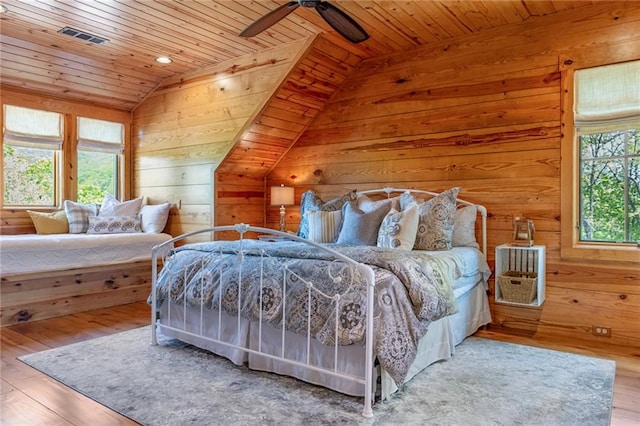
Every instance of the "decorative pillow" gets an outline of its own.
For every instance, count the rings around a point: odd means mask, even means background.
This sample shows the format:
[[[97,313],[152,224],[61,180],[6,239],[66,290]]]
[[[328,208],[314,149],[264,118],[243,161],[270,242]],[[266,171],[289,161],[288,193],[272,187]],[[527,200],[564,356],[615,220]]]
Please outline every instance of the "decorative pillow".
[[[69,232],[69,225],[65,211],[61,210],[48,213],[38,212],[27,210],[28,213],[35,227],[38,234],[63,234]]]
[[[142,204],[143,198],[141,197],[129,201],[121,202],[110,194],[106,194],[100,209],[98,216],[104,217],[125,216],[136,216],[140,211]]]
[[[383,220],[379,230],[377,243],[378,247],[397,249],[412,250],[415,243],[419,220],[418,209],[418,205],[414,204],[402,211],[398,211],[393,208],[387,214]]]
[[[97,216],[97,206],[94,204],[83,204],[68,200],[64,200],[64,209],[67,217],[69,228],[69,233],[86,233],[89,225],[89,216]]]
[[[340,227],[342,220],[342,213],[340,210],[334,211],[318,211],[310,210],[306,212],[307,219],[309,226],[308,239],[315,242],[322,243],[332,243],[336,242],[340,231]]]
[[[391,209],[392,208],[399,210],[399,197],[389,198],[377,200],[373,200],[363,194],[357,197],[357,207],[364,212],[369,212],[376,209],[381,205],[385,204],[389,204]]]
[[[339,244],[364,245],[375,246],[377,242],[379,228],[385,216],[388,212],[390,208],[390,204],[383,204],[374,210],[366,213],[358,208],[356,202],[350,202],[344,205],[342,213],[343,215],[343,224],[337,242]]]
[[[356,199],[356,191],[354,190],[340,197],[325,202],[318,196],[316,192],[312,190],[308,190],[302,194],[301,200],[300,211],[301,220],[297,235],[303,238],[308,238],[309,226],[307,218],[305,214],[308,211],[332,211],[341,210],[344,204],[348,202]]]
[[[158,204],[160,205],[143,205],[140,211],[142,223],[142,230],[146,233],[162,233],[166,225],[169,215],[171,207],[171,203]]]
[[[137,233],[142,232],[141,218],[139,214],[138,216],[126,217],[120,217],[116,216],[112,217],[96,216],[90,216],[88,219],[89,223],[88,227],[87,234],[106,234],[129,233]]]
[[[477,216],[477,206],[468,206],[456,210],[454,216],[454,222],[452,238],[452,247],[470,247],[479,248],[479,245],[476,239],[475,232],[475,224]]]
[[[435,251],[450,250],[452,246],[453,225],[456,206],[457,195],[459,191],[459,187],[454,187],[437,195],[433,198],[418,204],[419,222],[416,240],[414,246],[414,250],[430,250]],[[408,207],[411,202],[415,202],[415,198],[409,193],[403,193],[400,198],[401,206]]]

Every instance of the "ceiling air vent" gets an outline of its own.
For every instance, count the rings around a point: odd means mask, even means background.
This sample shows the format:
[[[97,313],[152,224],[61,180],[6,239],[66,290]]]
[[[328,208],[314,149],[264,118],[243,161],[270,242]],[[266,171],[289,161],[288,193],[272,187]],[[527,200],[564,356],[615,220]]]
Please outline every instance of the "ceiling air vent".
[[[58,31],[58,33],[63,34],[86,41],[96,44],[106,44],[109,40],[105,38],[98,36],[82,31],[69,27],[65,27]]]

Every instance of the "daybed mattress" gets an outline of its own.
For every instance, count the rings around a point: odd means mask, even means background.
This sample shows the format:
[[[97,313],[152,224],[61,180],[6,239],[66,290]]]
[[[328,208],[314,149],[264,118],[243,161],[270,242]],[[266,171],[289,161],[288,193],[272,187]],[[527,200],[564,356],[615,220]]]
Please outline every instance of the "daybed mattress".
[[[122,234],[62,234],[40,235],[35,234],[19,235],[4,235],[0,237],[0,274],[4,275],[59,270],[146,260],[151,259],[151,251],[153,247],[172,238],[169,234],[159,233],[124,233]]]

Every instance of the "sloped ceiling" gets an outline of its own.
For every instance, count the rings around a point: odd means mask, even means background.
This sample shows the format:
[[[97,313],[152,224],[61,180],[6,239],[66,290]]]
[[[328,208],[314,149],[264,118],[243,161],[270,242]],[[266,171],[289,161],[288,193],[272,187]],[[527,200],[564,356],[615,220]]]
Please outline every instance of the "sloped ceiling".
[[[91,0],[0,0],[3,12],[0,16],[0,84],[131,111],[166,79],[281,44],[323,33],[325,38],[355,56],[365,59],[409,49],[418,46],[454,38],[509,24],[523,22],[534,17],[589,5],[593,1],[533,0],[391,1],[358,1],[332,0],[334,4],[354,17],[372,36],[365,42],[355,45],[344,40],[312,9],[302,7],[266,31],[251,39],[240,38],[237,34],[251,22],[282,4],[283,0],[236,1],[186,0],[131,0],[113,1]],[[108,39],[107,43],[98,45],[57,33],[65,25]],[[159,55],[169,55],[174,61],[164,66],[153,60]]]

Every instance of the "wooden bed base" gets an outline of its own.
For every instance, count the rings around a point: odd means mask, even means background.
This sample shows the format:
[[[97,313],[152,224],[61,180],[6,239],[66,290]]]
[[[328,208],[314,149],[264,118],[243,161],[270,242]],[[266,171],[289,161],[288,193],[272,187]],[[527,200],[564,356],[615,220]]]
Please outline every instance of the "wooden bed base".
[[[5,326],[50,318],[91,310],[146,300],[150,293],[151,285],[151,260],[141,261],[55,271],[48,271],[7,275],[0,277],[0,326]]]

